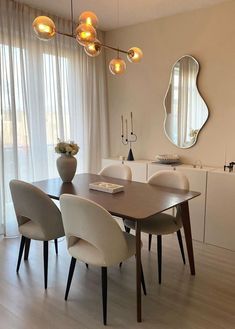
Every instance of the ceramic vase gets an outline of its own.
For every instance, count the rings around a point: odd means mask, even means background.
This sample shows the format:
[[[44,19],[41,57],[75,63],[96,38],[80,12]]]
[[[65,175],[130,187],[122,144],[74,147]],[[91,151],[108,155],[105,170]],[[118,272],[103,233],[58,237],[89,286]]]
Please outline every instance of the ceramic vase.
[[[77,160],[74,156],[70,155],[62,154],[61,155],[57,160],[57,169],[60,176],[63,182],[71,182],[74,177],[76,171],[77,165]]]

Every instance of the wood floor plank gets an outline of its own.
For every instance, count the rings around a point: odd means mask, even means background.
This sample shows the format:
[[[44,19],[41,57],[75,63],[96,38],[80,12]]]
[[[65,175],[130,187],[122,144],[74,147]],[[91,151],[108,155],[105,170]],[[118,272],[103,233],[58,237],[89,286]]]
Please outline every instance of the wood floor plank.
[[[108,269],[108,328],[125,328],[132,329],[136,328],[153,329],[235,329],[235,253],[227,250],[194,242],[194,246],[196,266],[196,277],[191,276],[188,263],[184,267],[181,257],[176,236],[163,237],[163,260],[162,285],[158,286],[157,271],[156,240],[153,236],[151,253],[147,252],[147,236],[143,235],[144,246],[142,252],[143,265],[148,295],[143,297],[143,322],[137,325],[136,318],[135,289],[135,258],[125,262],[120,270],[119,266]],[[28,262],[23,260],[18,276],[15,271],[19,244],[19,239],[2,239],[0,243],[0,328],[9,329],[19,329],[23,328],[38,329],[86,329],[103,328],[102,319],[101,286],[100,269],[90,266],[88,270],[84,263],[79,263],[76,267],[68,301],[64,302],[64,296],[70,260],[66,247],[64,238],[59,243],[59,255],[55,256],[54,243],[49,243],[49,262],[48,291],[44,292],[42,243],[32,241]]]

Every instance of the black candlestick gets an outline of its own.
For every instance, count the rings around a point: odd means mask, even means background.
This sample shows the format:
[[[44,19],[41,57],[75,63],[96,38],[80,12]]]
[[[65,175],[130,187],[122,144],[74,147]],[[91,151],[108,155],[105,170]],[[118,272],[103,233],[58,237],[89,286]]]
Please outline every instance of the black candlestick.
[[[124,130],[123,115],[121,115],[121,138],[122,142],[124,145],[128,145],[129,142],[129,151],[127,159],[129,161],[134,161],[134,158],[132,150],[132,143],[136,142],[137,140],[137,136],[133,131],[133,115],[131,111],[131,135],[129,139],[128,128],[128,122],[127,118],[125,121],[126,125],[125,127],[126,129],[125,134],[126,132],[126,138],[124,138]]]
[[[127,159],[129,161],[134,161],[134,158],[132,150],[132,143],[136,142],[137,140],[137,135],[132,132],[131,133],[131,137],[129,140],[128,138],[124,139],[124,135],[121,136],[122,140],[122,142],[124,145],[128,145],[129,142],[129,151]]]
[[[134,161],[134,158],[133,153],[131,148],[130,148],[127,159],[129,161]]]

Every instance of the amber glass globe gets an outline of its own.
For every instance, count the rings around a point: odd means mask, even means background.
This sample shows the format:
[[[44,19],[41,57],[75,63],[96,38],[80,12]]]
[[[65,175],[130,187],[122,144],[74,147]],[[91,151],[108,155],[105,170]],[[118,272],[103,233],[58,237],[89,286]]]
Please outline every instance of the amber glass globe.
[[[109,66],[110,72],[114,75],[123,74],[126,69],[126,65],[125,61],[119,58],[115,58],[110,61]]]
[[[97,38],[95,41],[96,42],[91,43],[84,47],[84,49],[87,55],[91,57],[95,57],[99,55],[102,49],[102,47],[100,42]]]
[[[83,45],[81,46],[86,46],[89,44],[94,42],[96,38],[96,31],[94,27],[88,24],[82,23],[83,24],[79,24],[76,30],[76,38],[79,44]]]
[[[82,13],[79,17],[79,24],[83,24],[84,23],[90,25],[91,25],[96,28],[98,24],[98,19],[94,12],[88,11],[86,11]]]
[[[49,17],[45,16],[39,16],[33,21],[32,25],[35,33],[39,39],[46,41],[50,39],[55,35],[56,31],[55,25],[54,23]]]
[[[143,57],[143,53],[141,49],[137,47],[133,47],[128,50],[128,52],[127,57],[129,61],[133,63],[137,63],[140,62]]]

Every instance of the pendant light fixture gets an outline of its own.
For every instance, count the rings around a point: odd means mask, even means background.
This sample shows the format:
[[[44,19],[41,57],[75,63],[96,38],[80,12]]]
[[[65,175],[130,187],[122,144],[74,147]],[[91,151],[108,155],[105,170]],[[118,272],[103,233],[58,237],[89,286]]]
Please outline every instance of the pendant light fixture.
[[[131,48],[130,48],[127,54],[127,56],[128,60],[132,63],[138,63],[143,57],[143,53],[141,49],[137,47],[133,47]]]
[[[84,50],[87,55],[91,57],[95,57],[99,55],[102,49],[102,46],[99,40],[97,38],[93,43],[89,43],[88,45],[84,47]]]
[[[38,16],[33,22],[33,27],[34,31],[39,39],[44,40],[48,40],[52,38],[56,33],[56,28],[54,23],[49,17],[45,16]]]
[[[116,75],[124,73],[126,69],[126,64],[124,60],[118,57],[113,59],[112,59],[109,64],[109,68],[111,73],[114,75]]]
[[[101,43],[97,38],[97,33],[96,29],[98,24],[98,19],[94,12],[88,11],[83,12],[79,17],[78,24],[74,30],[73,4],[73,0],[71,0],[71,34],[63,33],[57,30],[55,24],[52,19],[46,16],[39,16],[35,18],[32,25],[34,31],[36,35],[40,40],[47,41],[53,38],[56,34],[63,35],[70,37],[75,38],[79,44],[83,46],[86,54],[91,57],[95,57],[99,55],[104,47],[105,48],[117,52],[117,57],[111,60],[109,64],[110,72],[114,75],[118,75],[122,73],[126,70],[126,64],[124,60],[119,57],[119,53],[123,53],[127,55],[128,60],[132,63],[137,63],[143,58],[143,53],[140,48],[134,47],[131,48],[127,51],[107,45]],[[119,0],[118,0],[118,26],[119,24]]]

